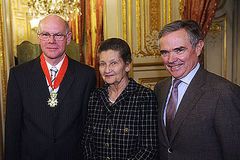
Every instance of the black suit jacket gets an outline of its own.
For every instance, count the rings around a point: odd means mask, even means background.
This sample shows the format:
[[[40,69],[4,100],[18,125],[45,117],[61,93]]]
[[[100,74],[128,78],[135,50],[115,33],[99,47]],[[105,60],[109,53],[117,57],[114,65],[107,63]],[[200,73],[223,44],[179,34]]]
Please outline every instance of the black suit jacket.
[[[200,68],[192,80],[186,91],[178,108],[174,122],[172,137],[168,140],[163,120],[164,109],[166,101],[171,84],[171,77],[161,82],[157,83],[155,87],[155,92],[157,96],[159,104],[159,159],[162,160],[240,160],[240,154],[239,150],[240,142],[240,87],[224,79],[201,68]]]
[[[95,87],[96,79],[94,69],[80,63],[69,58],[69,62],[67,70],[59,88],[58,95],[58,104],[54,109],[48,106],[47,101],[50,97],[46,79],[40,64],[40,57],[26,63],[15,67],[11,69],[8,83],[7,100],[5,150],[5,160],[80,160],[82,155],[80,147],[80,143],[82,136],[87,113],[87,104],[91,90]]]

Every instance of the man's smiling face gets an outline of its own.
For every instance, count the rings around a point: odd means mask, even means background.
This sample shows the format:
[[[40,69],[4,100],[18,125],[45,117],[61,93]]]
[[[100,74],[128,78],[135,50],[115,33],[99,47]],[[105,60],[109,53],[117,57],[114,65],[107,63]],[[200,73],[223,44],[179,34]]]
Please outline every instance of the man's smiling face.
[[[204,45],[203,41],[200,40],[197,44],[195,48],[194,48],[190,42],[188,34],[184,29],[179,29],[179,30],[163,35],[160,39],[159,43],[160,47],[161,57],[166,68],[174,78],[180,79],[186,76],[194,69],[198,62],[198,57],[201,53],[203,45]]]

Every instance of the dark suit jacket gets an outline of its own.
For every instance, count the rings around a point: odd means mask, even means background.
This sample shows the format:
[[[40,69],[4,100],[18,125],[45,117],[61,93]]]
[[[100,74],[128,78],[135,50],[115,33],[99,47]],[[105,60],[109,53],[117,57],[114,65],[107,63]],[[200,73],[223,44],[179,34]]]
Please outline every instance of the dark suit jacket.
[[[5,144],[5,160],[80,160],[82,152],[80,149],[80,142],[82,137],[84,125],[87,113],[87,104],[91,90],[95,87],[96,79],[94,69],[80,63],[69,58],[69,62],[67,70],[59,88],[58,95],[58,105],[54,108],[49,107],[47,103],[48,98],[50,97],[46,79],[40,64],[40,57],[26,63],[15,67],[10,70],[7,95],[6,131]]]
[[[166,101],[171,84],[171,77],[161,82],[157,83],[155,87],[155,91],[159,104],[159,160],[236,160],[240,160],[240,154],[239,150],[240,144],[240,87],[218,76],[200,68],[192,80],[179,106],[174,122],[172,137],[168,140],[163,120],[164,109]]]

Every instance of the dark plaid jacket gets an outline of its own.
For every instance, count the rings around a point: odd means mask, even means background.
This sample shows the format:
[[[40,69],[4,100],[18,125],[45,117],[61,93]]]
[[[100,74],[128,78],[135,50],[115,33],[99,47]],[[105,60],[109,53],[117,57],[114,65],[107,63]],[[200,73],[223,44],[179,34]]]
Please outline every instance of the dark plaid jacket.
[[[83,142],[85,146],[85,159],[95,159],[99,160],[103,159],[120,160],[134,159],[143,160],[150,160],[155,156],[157,148],[157,121],[156,112],[157,102],[153,91],[136,83],[132,78],[130,82],[115,102],[116,103],[111,104],[108,98],[108,86],[106,85],[101,88],[97,89],[93,92],[89,102],[88,117],[87,126],[85,130],[85,137]]]

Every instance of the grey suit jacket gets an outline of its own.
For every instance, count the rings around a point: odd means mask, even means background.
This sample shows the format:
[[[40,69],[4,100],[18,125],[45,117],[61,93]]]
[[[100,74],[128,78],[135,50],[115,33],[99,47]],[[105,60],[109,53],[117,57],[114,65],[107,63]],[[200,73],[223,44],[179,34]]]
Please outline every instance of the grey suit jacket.
[[[182,99],[175,117],[174,122],[172,137],[168,140],[163,120],[163,114],[166,101],[171,84],[171,77],[165,80],[156,84],[155,91],[159,105],[159,156],[160,160],[240,160],[240,154],[239,150],[240,144],[240,87],[224,79],[201,68],[200,68],[192,80]]]
[[[80,144],[87,113],[87,106],[90,93],[95,86],[96,80],[94,69],[80,63],[69,58],[68,68],[60,85],[57,98],[59,102],[57,106],[54,108],[49,107],[47,103],[48,98],[50,97],[46,79],[40,64],[40,59],[39,57],[31,61],[15,67],[11,69],[8,84],[6,121],[5,152],[5,160],[82,160],[81,155]]]

